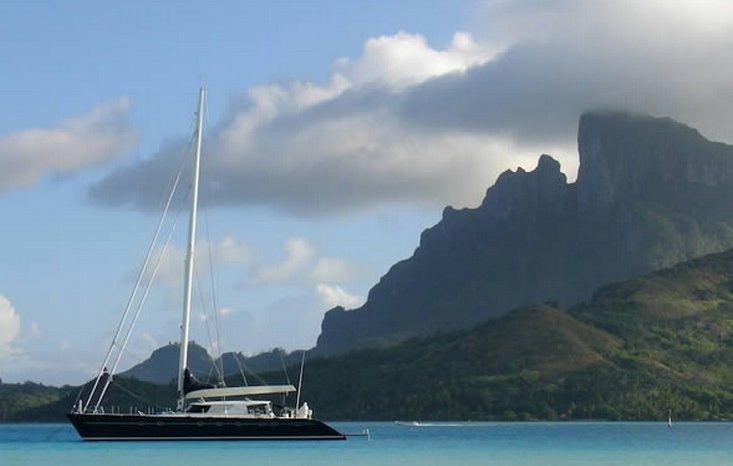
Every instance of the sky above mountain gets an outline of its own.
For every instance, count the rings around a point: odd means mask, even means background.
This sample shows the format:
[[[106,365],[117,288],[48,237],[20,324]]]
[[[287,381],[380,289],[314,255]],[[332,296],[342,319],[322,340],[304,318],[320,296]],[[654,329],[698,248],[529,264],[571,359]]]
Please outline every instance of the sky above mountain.
[[[52,383],[80,382],[95,371],[110,340],[155,227],[163,191],[182,156],[189,153],[197,89],[205,84],[208,97],[205,122],[200,257],[201,297],[209,299],[207,265],[215,263],[216,303],[223,349],[252,353],[278,346],[292,349],[313,346],[325,311],[334,306],[356,307],[391,264],[412,254],[422,229],[436,222],[444,205],[475,206],[500,172],[511,167],[533,168],[540,152],[552,153],[572,180],[577,170],[576,135],[578,114],[587,109],[619,109],[672,117],[698,127],[708,138],[733,142],[733,65],[726,57],[733,44],[733,11],[725,1],[702,2],[562,1],[379,2],[171,2],[5,2],[0,20],[0,92],[4,103],[0,116],[0,376],[5,380],[34,380]],[[159,345],[178,338],[184,242],[182,220],[163,256],[157,279],[122,367],[130,367]],[[195,308],[193,337],[216,353],[211,340],[213,303]],[[174,210],[179,213],[185,199],[177,199]]]

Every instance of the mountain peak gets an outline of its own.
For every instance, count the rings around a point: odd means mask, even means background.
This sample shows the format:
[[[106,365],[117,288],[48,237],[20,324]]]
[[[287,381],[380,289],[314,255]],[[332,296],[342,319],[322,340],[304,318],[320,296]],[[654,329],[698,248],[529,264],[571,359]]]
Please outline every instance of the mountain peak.
[[[148,359],[136,365],[120,374],[120,375],[161,384],[167,384],[176,378],[178,373],[179,355],[179,350],[180,344],[176,342],[168,344],[154,350]],[[205,348],[193,341],[188,343],[188,354],[189,368],[196,377],[204,379],[207,378],[212,368],[212,359]]]
[[[500,217],[519,214],[529,211],[537,212],[541,211],[546,212],[555,211],[563,205],[567,182],[566,176],[561,172],[560,163],[549,155],[544,154],[539,157],[537,166],[534,170],[527,172],[520,167],[515,171],[507,170],[499,176],[494,186],[489,188],[480,208],[488,214]]]
[[[542,154],[539,158],[536,170],[543,172],[548,172],[561,173],[561,166],[559,162],[550,155],[546,154]]]
[[[577,181],[580,207],[586,211],[603,212],[620,200],[631,197],[644,201],[675,205],[695,209],[707,202],[699,197],[710,196],[706,191],[733,180],[733,148],[724,144],[708,141],[695,129],[671,119],[619,112],[588,112],[581,115],[578,132],[578,146],[580,161]]]
[[[359,347],[391,344],[412,337],[467,326],[487,318],[500,316],[513,308],[550,300],[569,306],[589,298],[593,290],[601,285],[663,268],[695,257],[733,247],[733,147],[705,139],[698,131],[671,119],[617,112],[591,112],[581,115],[578,133],[580,164],[577,182],[568,184],[558,162],[544,153],[533,170],[506,170],[487,191],[481,205],[474,209],[446,208],[440,222],[423,232],[413,256],[394,265],[370,291],[367,302],[360,308],[348,311],[333,309],[326,314],[316,348],[317,354],[330,354]]]

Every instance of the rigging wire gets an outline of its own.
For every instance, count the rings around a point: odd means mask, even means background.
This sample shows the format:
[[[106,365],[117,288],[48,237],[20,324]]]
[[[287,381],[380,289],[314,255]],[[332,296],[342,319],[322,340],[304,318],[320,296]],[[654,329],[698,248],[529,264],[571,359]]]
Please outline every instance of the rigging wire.
[[[243,360],[239,362],[242,364],[241,365],[244,369],[246,372],[250,373],[250,375],[254,376],[258,381],[264,385],[267,385],[267,382],[260,376],[246,365]]]
[[[248,386],[248,382],[244,371],[241,362],[240,363],[239,357],[241,353],[232,353],[233,358],[234,358],[239,370],[243,380],[245,386]]]
[[[201,305],[203,319],[205,323],[210,347],[213,354],[215,351],[215,347],[218,351],[219,341],[215,346],[212,336],[209,320],[208,309],[206,305],[201,287],[200,278],[197,272],[196,266],[194,263],[194,274],[196,278],[196,284]],[[208,354],[213,366],[217,373],[218,382],[223,384],[224,380],[223,371],[222,372],[212,354]]]
[[[214,311],[214,320],[217,345],[217,359],[220,365],[219,370],[223,383],[224,379],[224,367],[221,340],[221,327],[219,315],[219,308],[217,296],[217,284],[216,269],[214,266],[214,255],[212,249],[212,238],[210,233],[209,210],[204,202],[204,208],[205,230],[208,244],[209,262],[209,271],[211,291]],[[208,200],[212,200],[211,191],[211,187],[210,183],[204,183],[204,194]],[[210,125],[209,109],[208,102],[204,102],[204,118],[207,125]],[[208,158],[203,165],[205,171],[207,168]]]
[[[210,356],[210,362],[211,360],[212,364],[209,369],[209,371],[206,377],[206,383],[210,383],[212,374],[214,371],[215,370],[215,366]]]
[[[154,403],[140,395],[139,395],[127,388],[120,384],[116,379],[114,382],[114,386],[133,398],[155,408],[161,411],[165,411],[167,408],[161,406]]]
[[[221,329],[219,315],[219,307],[217,297],[216,275],[215,271],[211,235],[210,236],[208,209],[204,210],[205,227],[208,245],[209,267],[209,272],[211,290],[213,305],[213,311],[217,345],[218,359],[220,365],[219,369],[222,379],[224,378],[224,369],[221,346]],[[208,191],[208,185],[207,184],[204,191]]]
[[[144,276],[147,270],[153,252],[172,202],[182,174],[185,155],[190,149],[192,145],[191,139],[180,160],[176,176],[169,181],[169,186],[172,184],[169,195],[167,199],[154,234],[142,265],[137,275],[135,284],[129,297],[123,313],[103,362],[98,373],[83,410],[85,412],[92,400],[106,367],[109,363],[115,348],[118,348],[118,353],[122,351],[118,344],[117,340],[124,327]],[[75,402],[76,403],[81,396],[81,392]]]
[[[95,406],[95,411],[97,410],[111,381],[112,376],[115,372],[130,338],[152,286],[152,284],[161,264],[166,251],[176,227],[180,212],[175,215],[173,224],[164,246],[157,258],[156,263],[145,289],[129,327],[124,340],[121,346],[111,370]]]
[[[207,240],[210,284],[213,309],[213,313],[216,341],[216,360],[219,364],[218,370],[221,377],[221,382],[224,382],[224,367],[222,355],[221,334],[221,328],[219,316],[219,308],[217,296],[216,275],[216,270],[214,266],[214,257],[212,245],[213,241],[210,232],[209,212],[208,203],[204,202],[204,208],[205,232]],[[205,183],[203,188],[203,193],[207,200],[212,200],[210,183]],[[207,124],[210,124],[208,103],[204,101],[204,118]],[[202,167],[205,171],[210,166],[208,157],[204,162]]]
[[[291,382],[289,376],[284,359],[282,356],[282,352],[281,351],[277,351],[279,356],[283,371],[285,375],[286,379],[288,385],[291,385]]]

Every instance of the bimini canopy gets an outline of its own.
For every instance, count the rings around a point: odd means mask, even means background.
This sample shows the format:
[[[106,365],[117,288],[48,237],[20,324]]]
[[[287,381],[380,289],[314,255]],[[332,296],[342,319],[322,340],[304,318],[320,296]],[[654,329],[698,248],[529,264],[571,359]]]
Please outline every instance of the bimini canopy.
[[[261,385],[259,386],[233,387],[217,388],[213,388],[196,390],[186,393],[185,399],[208,398],[220,398],[225,397],[248,396],[272,394],[284,394],[297,391],[293,385]]]

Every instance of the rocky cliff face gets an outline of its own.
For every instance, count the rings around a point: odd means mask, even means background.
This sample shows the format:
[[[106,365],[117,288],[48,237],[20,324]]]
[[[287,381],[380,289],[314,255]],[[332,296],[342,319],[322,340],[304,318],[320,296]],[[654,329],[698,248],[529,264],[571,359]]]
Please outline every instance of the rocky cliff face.
[[[732,176],[731,146],[706,140],[698,131],[667,118],[660,119],[620,113],[591,113],[581,116],[578,137],[580,164],[577,183],[579,204],[582,210],[603,212],[620,201],[633,199],[667,205],[676,210],[686,213],[700,209],[720,218],[728,218],[733,211],[733,203],[719,195],[730,192]]]
[[[698,256],[733,247],[733,146],[708,141],[695,130],[672,120],[619,113],[585,113],[580,120],[578,138],[580,165],[577,183],[568,184],[558,162],[544,154],[533,171],[507,171],[500,176],[478,208],[457,210],[447,206],[439,223],[422,233],[420,244],[411,258],[395,264],[371,291],[363,307],[348,311],[340,307],[331,310],[325,315],[315,354],[332,354],[359,347],[391,344],[410,337],[469,326],[487,318],[500,316],[512,308],[553,299],[567,306],[586,299],[599,285],[655,270]]]

